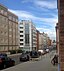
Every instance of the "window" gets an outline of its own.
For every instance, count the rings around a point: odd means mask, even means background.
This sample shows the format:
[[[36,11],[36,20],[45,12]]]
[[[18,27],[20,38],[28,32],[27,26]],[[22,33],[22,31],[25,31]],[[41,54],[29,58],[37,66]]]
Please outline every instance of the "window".
[[[7,16],[7,12],[3,12],[5,13],[3,14]]]
[[[10,31],[12,31],[11,27],[9,30]]]
[[[25,33],[28,34],[29,34],[29,24],[25,24]]]
[[[12,37],[12,35],[9,35],[9,37]]]
[[[13,16],[13,21],[15,21],[16,20]]]
[[[4,28],[7,28],[7,25],[5,23]]]
[[[4,11],[5,10],[1,10],[2,15]]]
[[[3,41],[2,37],[1,40],[2,41]]]
[[[20,43],[20,45],[23,45],[23,43]]]
[[[23,31],[20,31],[20,33],[23,33]]]
[[[28,44],[29,44],[29,34],[25,34],[25,43]]]
[[[9,16],[9,19],[12,20],[12,16]]]
[[[7,18],[2,16],[1,19],[2,17],[2,21],[7,22],[9,20]]]
[[[2,30],[1,33],[3,33]]]
[[[19,27],[22,29],[23,29],[23,27]]]
[[[8,20],[9,19],[5,18],[5,21],[8,22]]]
[[[20,35],[20,37],[23,37],[23,35]]]
[[[16,19],[16,22],[18,22],[18,19]]]
[[[24,23],[19,23],[22,24]]]
[[[23,41],[23,39],[20,39],[20,41]]]
[[[5,21],[5,17],[2,16],[2,22]]]
[[[7,33],[6,31],[5,34]]]

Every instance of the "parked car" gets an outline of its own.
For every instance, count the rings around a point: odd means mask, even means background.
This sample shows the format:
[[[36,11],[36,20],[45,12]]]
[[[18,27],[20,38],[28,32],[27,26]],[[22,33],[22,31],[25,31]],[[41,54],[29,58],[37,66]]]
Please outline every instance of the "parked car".
[[[1,56],[7,57],[7,54],[3,53],[0,53],[0,57]]]
[[[59,55],[55,54],[52,59],[51,62],[53,65],[58,64],[58,56]]]
[[[49,49],[47,47],[46,52],[49,53]]]
[[[15,61],[12,59],[8,57],[4,56],[0,56],[0,69],[2,69],[13,66],[15,65]]]
[[[38,58],[39,56],[39,55],[38,51],[33,50],[33,51],[30,52],[31,59],[32,58]]]
[[[29,61],[30,59],[30,54],[25,52],[23,52],[20,56],[20,61]]]
[[[45,53],[45,51],[43,50],[38,50],[38,53],[40,53],[40,55],[44,55]]]

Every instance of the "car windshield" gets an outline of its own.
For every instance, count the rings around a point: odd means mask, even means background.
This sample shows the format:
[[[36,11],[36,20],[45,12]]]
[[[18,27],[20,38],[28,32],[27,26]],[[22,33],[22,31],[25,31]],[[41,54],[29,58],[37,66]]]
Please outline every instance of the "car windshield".
[[[32,55],[37,56],[38,54],[38,52],[36,51],[32,51]]]

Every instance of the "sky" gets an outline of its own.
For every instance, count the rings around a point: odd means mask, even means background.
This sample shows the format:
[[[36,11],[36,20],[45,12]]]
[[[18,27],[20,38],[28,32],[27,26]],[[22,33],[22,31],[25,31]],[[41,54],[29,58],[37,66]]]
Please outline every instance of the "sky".
[[[19,17],[19,20],[31,20],[37,29],[38,30],[42,33],[43,32],[47,33],[50,38],[54,40],[56,39],[56,33],[55,28],[56,24],[58,21],[58,15],[57,4],[57,0],[0,0],[0,3],[7,7],[9,11],[13,12],[14,13]]]

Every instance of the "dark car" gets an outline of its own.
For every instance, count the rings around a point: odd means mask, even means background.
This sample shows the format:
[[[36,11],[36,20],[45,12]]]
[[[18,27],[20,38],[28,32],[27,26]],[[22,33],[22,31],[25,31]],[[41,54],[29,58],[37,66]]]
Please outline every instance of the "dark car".
[[[25,52],[26,53],[22,53],[20,56],[20,61],[29,61],[30,59],[30,54]]]
[[[8,57],[2,56],[0,56],[0,69],[2,69],[13,66],[15,65],[15,61],[12,59]]]
[[[35,51],[31,51],[30,54],[31,58],[38,58],[39,56],[39,52],[34,50]]]
[[[0,53],[0,57],[1,56],[7,57],[7,54],[3,53]]]

